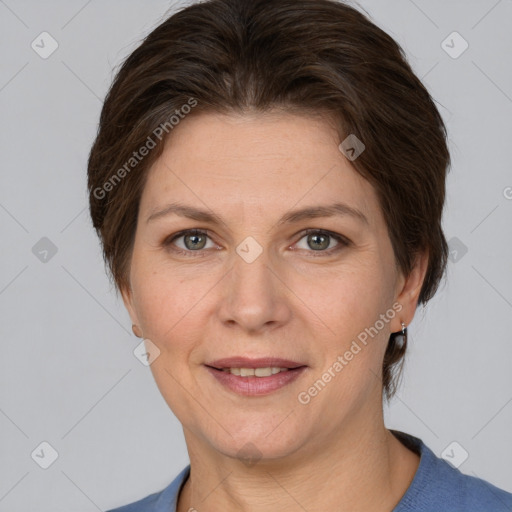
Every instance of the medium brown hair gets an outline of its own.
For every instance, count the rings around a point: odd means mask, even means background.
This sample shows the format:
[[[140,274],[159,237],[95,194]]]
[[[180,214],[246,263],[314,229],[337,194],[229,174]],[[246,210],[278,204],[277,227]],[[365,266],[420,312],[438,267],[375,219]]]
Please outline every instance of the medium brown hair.
[[[441,226],[446,174],[450,163],[444,123],[429,93],[412,70],[397,42],[356,9],[344,3],[328,0],[208,0],[185,7],[161,23],[122,64],[107,95],[101,113],[98,132],[88,160],[88,185],[92,223],[101,240],[104,258],[117,289],[129,289],[129,272],[140,199],[149,168],[161,154],[165,140],[182,117],[206,111],[228,113],[264,112],[275,108],[330,117],[336,120],[341,142],[352,133],[365,144],[365,150],[351,164],[375,188],[388,229],[398,267],[407,276],[413,268],[416,256],[423,251],[429,254],[428,266],[418,303],[425,304],[435,293],[446,268],[447,245]],[[383,362],[383,387],[388,400],[394,393],[405,350],[396,343],[392,333]]]

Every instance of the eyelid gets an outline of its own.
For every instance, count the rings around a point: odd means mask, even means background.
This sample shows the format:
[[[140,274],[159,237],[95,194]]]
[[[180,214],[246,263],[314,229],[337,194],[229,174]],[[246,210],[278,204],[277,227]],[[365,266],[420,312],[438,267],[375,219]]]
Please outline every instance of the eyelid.
[[[309,228],[304,230],[303,230],[297,235],[298,239],[291,245],[294,245],[307,235],[314,234],[326,235],[335,239],[338,243],[337,245],[329,249],[321,251],[307,250],[305,251],[319,256],[332,254],[351,244],[351,241],[343,235],[325,229],[317,228]],[[187,235],[202,235],[207,237],[213,242],[210,231],[208,229],[196,228],[190,228],[175,233],[164,239],[162,245],[166,247],[172,245],[175,240]],[[196,251],[190,250],[186,250],[179,248],[173,248],[172,251],[176,253],[191,256],[197,254],[204,256],[207,251],[204,249],[200,249]]]
[[[165,238],[162,244],[165,247],[171,246],[176,240],[183,237],[187,235],[200,235],[205,236],[213,242],[210,231],[206,229],[198,228],[192,228],[179,231]],[[178,247],[170,250],[179,254],[193,255],[194,254],[205,253],[205,249],[195,251],[182,249]]]
[[[344,236],[338,233],[333,232],[329,230],[317,228],[309,228],[302,231],[298,239],[294,244],[298,243],[303,238],[311,234],[327,235],[337,241],[337,245],[328,249],[324,250],[314,251],[316,250],[305,250],[306,252],[311,254],[312,257],[325,257],[330,256],[337,253],[342,250],[342,249],[351,245],[351,241]]]

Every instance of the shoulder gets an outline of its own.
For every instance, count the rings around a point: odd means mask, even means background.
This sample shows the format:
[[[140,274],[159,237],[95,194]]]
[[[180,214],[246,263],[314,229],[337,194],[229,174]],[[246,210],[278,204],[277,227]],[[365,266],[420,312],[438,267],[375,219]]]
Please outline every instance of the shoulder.
[[[443,510],[471,512],[475,511],[504,512],[512,512],[512,494],[505,491],[480,478],[464,474],[450,465],[442,459],[438,459],[438,469],[430,480],[428,490],[425,494],[425,499],[439,506],[444,506]]]
[[[420,456],[420,463],[412,482],[393,512],[430,512],[434,510],[442,510],[448,512],[508,512],[512,511],[512,494],[503,490],[480,478],[463,474],[460,470],[435,455],[435,453],[418,438],[402,432],[392,431],[407,447],[417,452]]]
[[[412,511],[419,512],[437,510],[442,510],[448,512],[502,512],[512,512],[512,494],[501,489],[482,479],[464,474],[444,460],[438,457],[419,438],[400,432],[392,431],[407,446],[420,454],[420,463],[414,478],[402,499],[393,512],[401,512]]]
[[[109,510],[105,512],[175,512],[176,509],[177,497],[183,484],[189,476],[190,469],[190,465],[183,469],[167,487],[160,491],[149,495],[135,502],[113,509]]]
[[[512,511],[512,494],[501,489],[484,480],[467,475],[463,475],[464,484],[463,491],[467,506],[466,510],[492,510],[497,512],[502,510],[508,512]]]
[[[113,509],[108,510],[107,512],[153,512],[155,509],[155,504],[158,500],[164,491],[160,491],[147,496],[144,498],[132,503]]]

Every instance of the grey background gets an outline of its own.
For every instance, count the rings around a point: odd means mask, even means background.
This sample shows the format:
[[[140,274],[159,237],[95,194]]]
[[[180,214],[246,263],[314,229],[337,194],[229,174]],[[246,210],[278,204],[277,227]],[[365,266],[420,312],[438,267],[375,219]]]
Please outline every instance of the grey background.
[[[113,76],[113,70],[163,18],[174,5],[167,1],[0,1],[0,105],[2,121],[0,207],[1,244],[0,295],[2,357],[0,361],[0,511],[100,511],[135,500],[165,487],[188,462],[181,426],[162,399],[148,369],[135,358],[132,351],[140,341],[132,335],[129,317],[105,275],[99,244],[88,218],[86,188],[86,158],[95,133],[102,101]],[[512,1],[362,0],[359,4],[404,47],[414,69],[434,96],[449,130],[453,166],[450,173],[444,227],[452,249],[447,281],[424,311],[419,310],[409,329],[411,343],[402,386],[386,415],[388,426],[420,437],[439,455],[455,440],[470,454],[460,469],[512,492],[512,231],[512,175],[510,162],[512,99],[511,49]],[[43,30],[49,32],[60,46],[48,59],[42,59],[30,46]],[[58,452],[58,459],[47,469],[42,469],[30,455],[45,440]],[[469,43],[469,48],[455,60],[440,45],[455,30]],[[58,251],[41,261],[48,244],[47,237]]]

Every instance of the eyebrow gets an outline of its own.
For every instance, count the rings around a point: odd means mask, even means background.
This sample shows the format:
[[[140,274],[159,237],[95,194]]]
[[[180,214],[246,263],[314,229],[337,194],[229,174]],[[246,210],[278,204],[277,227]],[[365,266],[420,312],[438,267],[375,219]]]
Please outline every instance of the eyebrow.
[[[305,219],[324,217],[343,216],[349,216],[369,226],[369,221],[362,211],[343,203],[338,202],[329,205],[313,206],[291,211],[283,215],[276,224],[281,225],[287,223],[295,223]],[[171,203],[160,209],[154,210],[147,219],[146,223],[172,214],[202,222],[207,222],[215,224],[225,224],[221,217],[213,212],[186,205],[179,203]]]

